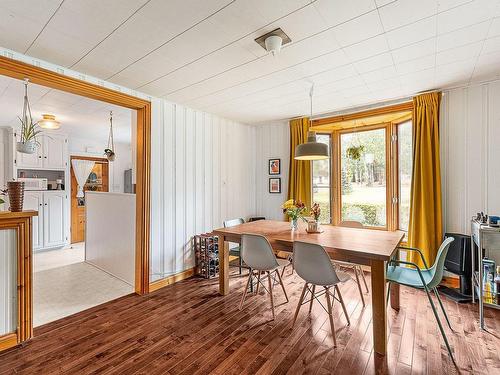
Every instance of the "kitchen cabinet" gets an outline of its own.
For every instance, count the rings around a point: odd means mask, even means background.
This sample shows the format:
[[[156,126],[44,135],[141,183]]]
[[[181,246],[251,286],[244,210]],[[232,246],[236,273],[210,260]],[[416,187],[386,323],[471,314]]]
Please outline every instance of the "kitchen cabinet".
[[[67,218],[66,212],[67,196],[65,191],[25,191],[24,209],[33,209],[38,211],[38,217],[35,217],[33,223],[33,249],[36,250],[60,247],[66,245],[67,237],[65,231]]]
[[[40,169],[59,170],[67,168],[68,152],[67,136],[60,134],[45,134],[38,137],[40,143],[34,154],[25,154],[16,151],[15,162],[17,168],[32,169]],[[19,135],[14,132],[15,142],[19,141]]]

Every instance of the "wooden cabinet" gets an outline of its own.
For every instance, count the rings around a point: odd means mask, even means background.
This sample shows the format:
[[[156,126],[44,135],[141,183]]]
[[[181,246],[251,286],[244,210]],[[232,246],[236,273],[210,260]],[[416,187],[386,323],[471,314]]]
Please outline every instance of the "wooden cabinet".
[[[17,168],[59,170],[67,168],[68,152],[67,136],[59,134],[49,134],[38,137],[40,144],[37,148],[35,154],[27,154],[16,152],[15,161]],[[19,141],[19,135],[14,132],[15,141]]]
[[[36,250],[48,248],[60,247],[65,245],[66,241],[65,229],[66,225],[66,211],[67,197],[65,191],[26,191],[25,198],[24,208],[38,210],[38,216],[33,219],[33,249]]]

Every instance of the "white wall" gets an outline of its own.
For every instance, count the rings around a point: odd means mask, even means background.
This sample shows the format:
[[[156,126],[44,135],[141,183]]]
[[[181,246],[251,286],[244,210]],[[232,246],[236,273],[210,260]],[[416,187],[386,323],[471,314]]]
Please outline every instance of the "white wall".
[[[115,142],[116,158],[114,162],[109,163],[109,188],[110,192],[124,193],[124,171],[128,169],[132,168],[132,149],[130,143],[125,143]],[[69,154],[72,155],[99,157],[103,157],[103,151],[107,144],[107,141],[101,141],[93,139],[88,139],[72,136],[68,136],[69,150]]]
[[[256,128],[227,120],[159,99],[152,99],[152,116],[151,215],[151,281],[194,267],[194,255],[191,242],[193,235],[209,231],[222,226],[223,220],[238,217],[247,217],[256,213],[255,166],[256,147],[255,142]]]
[[[454,89],[444,93],[441,110],[441,140],[444,213],[444,224],[446,232],[470,233],[470,220],[473,215],[480,211],[490,214],[500,215],[500,81],[463,88]]]
[[[268,219],[283,220],[283,214],[281,208],[282,203],[287,199],[288,180],[289,158],[290,149],[289,142],[289,128],[287,120],[268,124],[263,124],[256,126],[256,139],[257,144],[256,151],[256,169],[257,173],[256,180],[256,191],[257,215],[266,217]],[[278,176],[270,176],[268,172],[268,161],[273,158],[281,158],[281,174]],[[269,177],[281,177],[281,194],[269,193]]]

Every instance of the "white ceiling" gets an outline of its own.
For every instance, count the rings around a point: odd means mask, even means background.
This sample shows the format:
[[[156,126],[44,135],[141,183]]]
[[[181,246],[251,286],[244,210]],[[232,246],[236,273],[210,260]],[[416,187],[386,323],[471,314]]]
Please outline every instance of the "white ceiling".
[[[450,87],[500,77],[500,0],[293,0],[85,0],[3,0],[0,4],[0,46],[39,58],[143,92],[244,122],[259,122],[292,117],[309,113],[308,94],[311,83],[316,83],[315,113],[328,112],[411,95],[422,90]],[[275,59],[265,52],[253,39],[279,26],[293,39]]]
[[[28,95],[33,118],[36,121],[40,120],[43,114],[53,114],[61,124],[60,132],[66,133],[71,136],[86,139],[90,139],[97,142],[102,142],[104,147],[107,143],[109,131],[109,112],[113,110],[113,132],[115,142],[131,143],[131,133],[132,111],[126,108],[117,106],[91,99],[30,83],[28,87]],[[21,116],[23,107],[24,85],[22,81],[0,75],[0,126],[19,126],[19,121],[17,117]]]

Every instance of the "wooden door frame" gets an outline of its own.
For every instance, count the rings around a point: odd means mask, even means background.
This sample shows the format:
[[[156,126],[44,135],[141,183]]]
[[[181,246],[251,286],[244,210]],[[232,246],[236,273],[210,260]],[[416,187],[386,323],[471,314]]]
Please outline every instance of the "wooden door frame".
[[[69,171],[69,187],[69,191],[70,203],[69,201],[70,207],[70,224],[71,222],[70,244],[77,243],[73,241],[74,230],[73,225],[73,215],[77,213],[73,213],[73,181],[74,171],[72,163],[72,160],[76,159],[83,160],[88,160],[107,165],[106,166],[107,174],[106,178],[108,182],[107,183],[107,188],[104,192],[109,192],[109,161],[104,157],[95,157],[85,156],[71,155],[70,153],[69,158],[70,162]],[[76,182],[76,175],[75,180]]]
[[[135,267],[135,292],[140,295],[149,293],[150,215],[150,176],[151,146],[151,105],[149,101],[70,77],[45,69],[15,60],[0,56],[0,75],[2,75],[21,80],[28,78],[32,83],[116,105],[135,110],[137,115],[137,129],[136,198],[136,244]],[[31,298],[24,303],[32,304]]]

